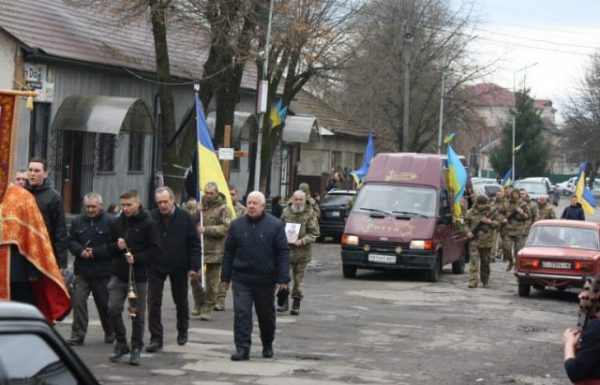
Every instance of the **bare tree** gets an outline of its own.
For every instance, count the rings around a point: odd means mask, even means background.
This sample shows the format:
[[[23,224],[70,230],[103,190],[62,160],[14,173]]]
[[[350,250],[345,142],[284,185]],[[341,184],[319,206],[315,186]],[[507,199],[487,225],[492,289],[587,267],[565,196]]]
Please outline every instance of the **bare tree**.
[[[600,52],[592,56],[586,73],[580,83],[575,95],[571,95],[564,111],[565,120],[562,137],[562,145],[567,154],[570,161],[575,162],[581,162],[588,159],[586,175],[590,176],[590,188],[592,187],[600,164]]]

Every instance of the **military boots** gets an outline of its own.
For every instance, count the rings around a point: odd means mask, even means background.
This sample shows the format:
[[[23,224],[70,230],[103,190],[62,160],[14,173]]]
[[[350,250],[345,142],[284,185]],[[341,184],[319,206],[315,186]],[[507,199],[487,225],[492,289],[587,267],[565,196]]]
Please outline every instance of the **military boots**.
[[[299,315],[300,307],[300,303],[301,299],[299,298],[294,298],[293,301],[292,308],[290,314],[293,315]]]
[[[193,316],[197,316],[200,315],[201,311],[201,306],[198,304],[196,302],[191,312],[192,317]]]
[[[211,321],[212,319],[212,309],[208,307],[204,307],[200,315],[200,320],[205,321]]]
[[[225,297],[217,297],[215,307],[214,305],[214,310],[217,311],[224,311],[225,309]]]

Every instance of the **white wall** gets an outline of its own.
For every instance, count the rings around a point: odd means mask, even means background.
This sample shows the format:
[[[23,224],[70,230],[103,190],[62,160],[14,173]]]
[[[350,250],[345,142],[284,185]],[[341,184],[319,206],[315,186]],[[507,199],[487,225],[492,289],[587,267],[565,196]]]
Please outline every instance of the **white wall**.
[[[13,89],[13,79],[15,72],[15,58],[17,50],[17,44],[13,40],[8,38],[1,30],[0,33],[0,89]]]

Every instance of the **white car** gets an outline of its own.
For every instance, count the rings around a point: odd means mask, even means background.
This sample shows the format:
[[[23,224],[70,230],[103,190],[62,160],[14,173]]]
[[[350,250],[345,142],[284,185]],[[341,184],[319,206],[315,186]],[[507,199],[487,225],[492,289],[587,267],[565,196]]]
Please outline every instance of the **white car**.
[[[566,181],[556,184],[556,188],[561,194],[568,195],[566,196],[571,195],[574,191],[574,183],[576,179],[576,177],[572,177]]]

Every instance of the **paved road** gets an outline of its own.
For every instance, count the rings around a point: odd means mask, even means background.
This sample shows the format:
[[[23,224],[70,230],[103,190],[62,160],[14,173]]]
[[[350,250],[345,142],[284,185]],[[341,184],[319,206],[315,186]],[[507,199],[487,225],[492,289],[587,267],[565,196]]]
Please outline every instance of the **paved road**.
[[[226,312],[215,312],[212,322],[203,322],[197,318],[191,319],[190,342],[183,347],[177,346],[173,304],[167,286],[164,305],[166,337],[164,350],[157,354],[143,354],[141,367],[110,363],[107,359],[113,348],[103,343],[103,336],[97,316],[93,315],[86,345],[74,348],[103,383],[136,384],[211,384],[307,385],[312,384],[333,385],[354,383],[367,384],[514,384],[555,385],[568,383],[562,367],[562,332],[567,327],[576,327],[577,301],[575,292],[533,291],[530,298],[518,298],[515,278],[504,270],[506,265],[500,261],[492,265],[491,289],[467,289],[468,275],[452,275],[450,266],[446,266],[439,282],[434,284],[423,281],[418,274],[368,271],[360,270],[356,279],[342,278],[339,245],[326,243],[313,246],[313,262],[306,277],[306,294],[299,317],[287,315],[279,317],[274,360],[260,358],[260,346],[254,347],[249,362],[233,363],[228,358],[234,349],[232,333],[233,316],[231,298],[227,298]],[[56,326],[64,338],[70,335],[70,319]],[[257,329],[252,340],[260,341]],[[90,310],[95,311],[90,298]]]

